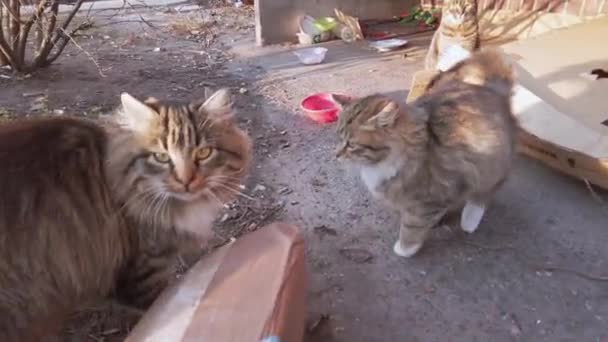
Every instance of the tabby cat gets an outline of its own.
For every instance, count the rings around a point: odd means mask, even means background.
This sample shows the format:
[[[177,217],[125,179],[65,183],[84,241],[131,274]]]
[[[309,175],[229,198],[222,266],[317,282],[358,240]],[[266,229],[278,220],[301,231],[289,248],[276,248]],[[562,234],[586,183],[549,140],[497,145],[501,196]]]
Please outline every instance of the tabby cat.
[[[461,228],[469,233],[476,230],[483,216],[486,204],[508,175],[514,155],[517,123],[511,111],[510,99],[513,82],[511,68],[496,51],[483,51],[474,54],[439,76],[425,94],[410,104],[399,103],[380,94],[353,100],[336,95],[335,100],[343,106],[338,123],[338,133],[341,140],[337,156],[350,162],[359,169],[363,181],[374,197],[381,199],[401,214],[401,226],[398,240],[394,246],[394,253],[406,257],[413,256],[422,246],[430,229],[438,224],[448,211],[462,208]]]
[[[441,55],[451,46],[456,45],[460,46],[468,51],[472,52],[478,48],[480,43],[476,0],[446,0],[443,7],[441,20],[438,28],[433,35],[431,43],[425,59],[425,67],[428,71],[437,69],[437,63]]]
[[[21,120],[0,125],[0,271],[0,341],[36,341],[60,327],[64,318],[77,307],[107,297],[115,297],[126,304],[145,310],[173,277],[176,257],[184,240],[199,240],[209,235],[211,222],[221,206],[235,195],[251,158],[249,137],[232,122],[232,104],[227,90],[219,90],[203,102],[186,104],[161,102],[154,99],[141,102],[127,94],[122,94],[122,108],[114,115],[118,125],[102,126],[88,121],[65,118]]]

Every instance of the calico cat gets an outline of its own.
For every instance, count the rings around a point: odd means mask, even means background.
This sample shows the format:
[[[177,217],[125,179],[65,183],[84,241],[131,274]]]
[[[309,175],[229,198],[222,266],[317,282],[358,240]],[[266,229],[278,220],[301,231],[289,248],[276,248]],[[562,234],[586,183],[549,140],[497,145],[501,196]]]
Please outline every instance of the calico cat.
[[[507,178],[515,152],[517,122],[512,114],[510,101],[513,78],[511,67],[494,51],[477,52],[438,77],[425,94],[410,104],[399,103],[382,95],[375,95],[353,100],[339,96],[333,99],[343,107],[338,122],[338,132],[341,142],[336,156],[352,163],[360,170],[361,178],[373,196],[382,200],[401,214],[401,226],[398,240],[394,246],[394,253],[406,257],[414,256],[422,246],[430,229],[438,224],[448,211],[462,208],[461,228],[469,233],[476,230],[483,216],[486,205],[495,192]]]
[[[153,99],[141,102],[126,94],[122,94],[122,107],[115,115],[117,125],[102,126],[88,121],[65,118],[51,118],[14,121],[0,125],[0,271],[0,341],[37,341],[60,327],[63,319],[77,307],[109,297],[115,297],[124,303],[142,309],[146,309],[174,276],[174,263],[184,240],[200,240],[209,234],[211,223],[222,203],[234,197],[251,157],[249,138],[232,121],[233,108],[227,90],[220,90],[203,102],[187,104],[161,102]]]
[[[440,24],[438,28],[434,33],[430,46],[425,59],[425,68],[428,70],[436,70],[438,61],[440,57],[450,46],[457,45],[470,52],[472,52],[479,48],[480,42],[476,0],[446,0],[444,3]]]

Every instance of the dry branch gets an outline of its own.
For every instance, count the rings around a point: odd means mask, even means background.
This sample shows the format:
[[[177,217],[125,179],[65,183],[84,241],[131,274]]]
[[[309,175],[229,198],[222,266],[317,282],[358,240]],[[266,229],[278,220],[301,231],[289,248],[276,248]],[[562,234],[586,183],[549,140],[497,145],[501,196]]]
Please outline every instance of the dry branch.
[[[36,69],[48,66],[60,56],[69,42],[74,41],[73,36],[77,31],[90,26],[90,23],[78,25],[74,30],[68,31],[69,26],[85,0],[79,0],[74,4],[72,9],[59,25],[58,23],[59,9],[59,0],[33,0],[33,12],[26,16],[22,12],[23,0],[0,0],[0,65],[10,65],[15,72],[30,72]],[[34,48],[29,52],[30,46]],[[33,40],[33,44],[29,43]]]

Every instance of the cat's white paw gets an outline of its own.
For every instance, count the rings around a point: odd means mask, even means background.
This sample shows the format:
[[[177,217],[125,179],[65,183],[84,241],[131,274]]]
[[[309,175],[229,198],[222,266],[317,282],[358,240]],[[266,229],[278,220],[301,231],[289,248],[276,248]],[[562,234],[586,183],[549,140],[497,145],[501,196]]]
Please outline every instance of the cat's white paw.
[[[414,255],[419,251],[423,244],[424,243],[420,243],[409,246],[405,248],[404,248],[399,240],[397,240],[393,248],[394,253],[402,257],[410,257]]]
[[[465,231],[469,233],[473,233],[478,227],[484,215],[485,211],[485,205],[482,205],[467,201],[461,215],[461,228]]]

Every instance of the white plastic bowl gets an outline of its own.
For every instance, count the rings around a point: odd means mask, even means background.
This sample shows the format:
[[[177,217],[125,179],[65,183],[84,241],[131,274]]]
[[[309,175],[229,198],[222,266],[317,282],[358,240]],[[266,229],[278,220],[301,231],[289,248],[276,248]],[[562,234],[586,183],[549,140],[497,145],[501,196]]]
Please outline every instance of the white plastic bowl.
[[[316,47],[312,48],[308,48],[294,51],[292,52],[297,56],[301,63],[308,65],[321,63],[324,59],[328,49],[323,47]]]
[[[394,50],[402,47],[406,45],[408,42],[407,40],[395,38],[390,38],[392,39],[387,39],[383,40],[375,41],[371,43],[370,44],[371,47],[376,49],[381,52],[385,52]]]

